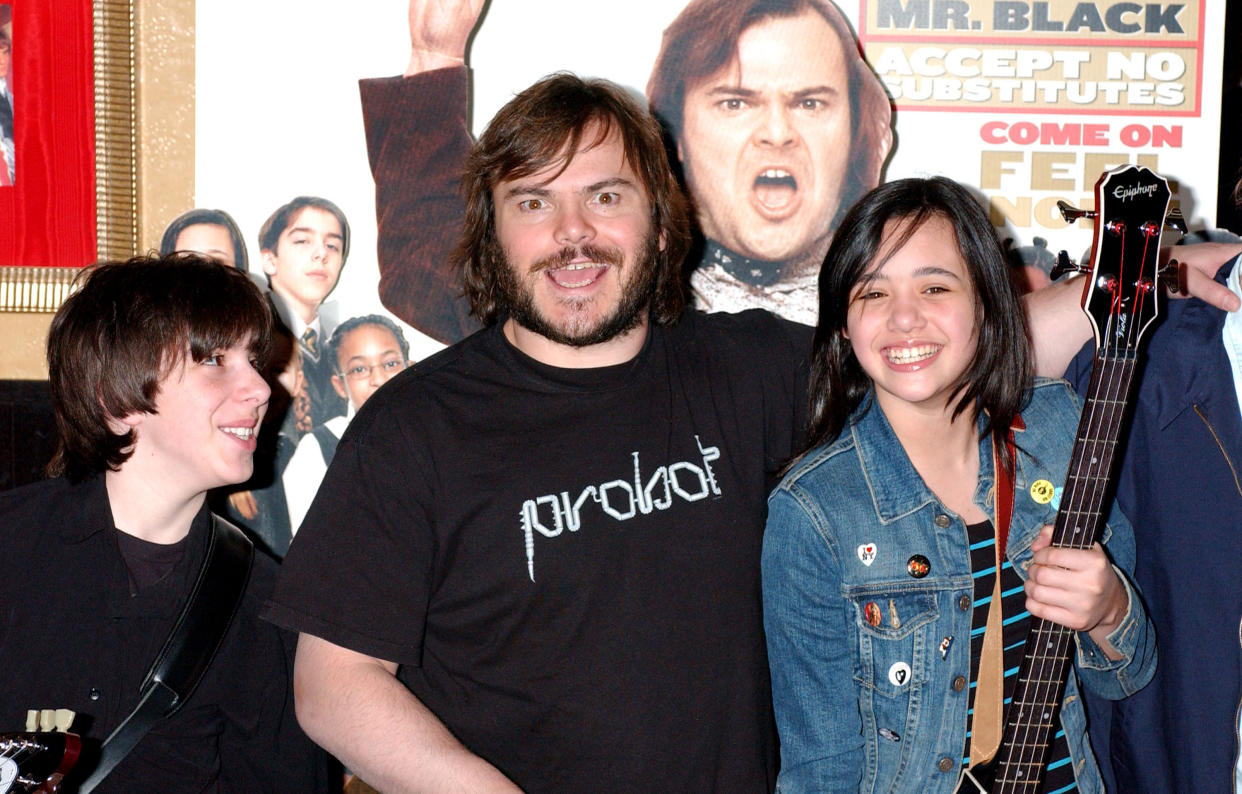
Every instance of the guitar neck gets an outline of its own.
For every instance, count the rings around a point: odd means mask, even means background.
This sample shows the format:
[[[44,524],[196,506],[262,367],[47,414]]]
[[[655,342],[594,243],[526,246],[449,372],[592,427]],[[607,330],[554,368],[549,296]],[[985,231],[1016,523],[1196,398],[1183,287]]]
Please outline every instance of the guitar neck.
[[[1136,358],[1134,354],[1110,356],[1102,352],[1097,352],[1069,467],[1052,538],[1053,545],[1072,548],[1088,548],[1099,540],[1104,522],[1102,512],[1112,470],[1122,422],[1136,369]]]
[[[1052,538],[1053,546],[1087,548],[1100,539],[1104,522],[1103,508],[1126,404],[1136,367],[1135,355],[1110,356],[1097,352]],[[997,763],[993,792],[1032,793],[1038,790],[1067,680],[1068,666],[1073,650],[1073,631],[1050,621],[1032,617],[1025,652],[1007,715],[1004,739]]]

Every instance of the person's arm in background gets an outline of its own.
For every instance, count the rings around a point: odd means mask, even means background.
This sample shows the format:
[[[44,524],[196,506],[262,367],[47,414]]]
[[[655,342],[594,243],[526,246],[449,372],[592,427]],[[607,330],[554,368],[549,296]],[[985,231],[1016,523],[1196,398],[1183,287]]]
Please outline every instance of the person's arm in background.
[[[1052,377],[1061,377],[1075,356],[1092,335],[1090,323],[1080,306],[1085,282],[1076,279],[1062,281],[1024,296],[1035,350],[1037,374]],[[1214,277],[1221,265],[1242,252],[1242,244],[1203,243],[1162,250],[1162,259],[1172,253],[1179,262],[1187,266],[1187,291],[1190,296],[1197,297],[1225,311],[1233,311],[1239,308],[1239,298],[1222,285],[1215,282]]]
[[[461,295],[460,279],[447,259],[459,237],[464,207],[458,188],[461,172],[472,145],[467,118],[469,79],[464,59],[468,40],[478,20],[484,0],[411,0],[409,10],[411,57],[405,76],[359,81],[370,164],[375,183],[381,302],[395,315],[428,336],[445,343],[454,343],[480,327]]]

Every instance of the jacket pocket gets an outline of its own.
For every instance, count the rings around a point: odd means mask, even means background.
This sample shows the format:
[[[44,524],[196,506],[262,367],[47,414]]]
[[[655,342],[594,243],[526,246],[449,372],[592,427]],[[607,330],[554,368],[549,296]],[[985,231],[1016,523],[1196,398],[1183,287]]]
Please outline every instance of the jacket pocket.
[[[881,584],[851,589],[847,596],[851,605],[857,637],[854,661],[855,678],[859,685],[887,698],[903,697],[929,680],[931,671],[929,662],[931,635],[937,614],[936,591],[929,589],[912,590],[908,587],[886,587]]]

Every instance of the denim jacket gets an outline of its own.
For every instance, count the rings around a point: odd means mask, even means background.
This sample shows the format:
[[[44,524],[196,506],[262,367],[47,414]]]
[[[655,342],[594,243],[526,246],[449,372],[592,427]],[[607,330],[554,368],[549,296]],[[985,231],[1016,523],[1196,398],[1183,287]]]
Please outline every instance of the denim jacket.
[[[953,792],[966,746],[973,592],[966,525],[924,485],[879,408],[868,397],[837,440],[805,455],[771,495],[762,559],[764,615],[782,760],[777,789],[783,792]],[[1031,560],[1030,546],[1042,526],[1055,521],[1057,499],[1049,500],[1031,486],[1041,480],[1063,484],[1081,406],[1065,381],[1037,380],[1016,436],[1018,451],[1013,514],[1006,555],[1023,578]],[[1120,699],[1141,689],[1153,675],[1156,659],[1154,630],[1126,575],[1121,576],[1131,601],[1128,615],[1107,639],[1124,658],[1112,662],[1086,633],[1077,633],[1075,661],[1060,712],[1080,790],[1086,794],[1104,791],[1088,742],[1078,682],[1105,698]],[[1116,568],[1131,571],[1134,561],[1133,535],[1127,520],[1113,507],[1103,539]],[[993,458],[989,437],[980,441],[980,469],[974,503],[993,516]],[[930,570],[920,579],[907,571],[913,555],[925,557]],[[874,627],[863,611],[871,601],[882,606],[884,619]]]

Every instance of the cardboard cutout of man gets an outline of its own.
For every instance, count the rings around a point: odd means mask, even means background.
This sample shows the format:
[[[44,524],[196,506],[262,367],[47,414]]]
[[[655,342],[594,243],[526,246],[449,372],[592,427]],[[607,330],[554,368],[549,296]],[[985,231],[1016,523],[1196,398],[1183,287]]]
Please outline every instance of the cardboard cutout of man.
[[[736,311],[759,306],[808,325],[816,322],[816,278],[834,229],[853,201],[877,185],[892,142],[890,102],[880,82],[863,59],[849,24],[835,5],[825,0],[751,0],[747,2],[692,0],[668,28],[646,91],[652,110],[671,131],[704,239],[704,253],[692,275],[697,306],[710,311]]]

